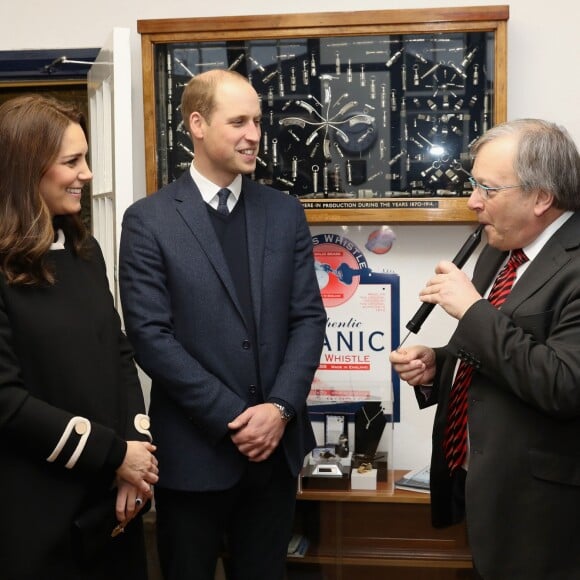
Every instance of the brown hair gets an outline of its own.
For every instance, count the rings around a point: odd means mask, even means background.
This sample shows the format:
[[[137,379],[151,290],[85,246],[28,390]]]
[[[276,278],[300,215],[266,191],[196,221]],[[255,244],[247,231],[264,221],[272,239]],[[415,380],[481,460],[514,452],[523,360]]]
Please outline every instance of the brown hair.
[[[190,133],[189,118],[193,112],[198,112],[209,124],[215,107],[215,97],[216,87],[221,83],[227,80],[236,80],[245,82],[249,82],[247,78],[235,71],[224,70],[220,69],[213,69],[200,74],[191,79],[186,86],[183,92],[181,102],[181,113],[186,130]]]
[[[71,123],[78,123],[86,134],[86,122],[82,113],[72,105],[52,98],[39,95],[25,95],[6,101],[0,107],[0,269],[9,284],[36,285],[44,283],[54,284],[54,274],[46,263],[45,258],[54,239],[54,227],[51,215],[40,193],[40,180],[55,161],[59,153],[64,133]],[[63,229],[75,252],[85,257],[88,251],[85,244],[88,234],[78,214],[57,217],[58,227]]]

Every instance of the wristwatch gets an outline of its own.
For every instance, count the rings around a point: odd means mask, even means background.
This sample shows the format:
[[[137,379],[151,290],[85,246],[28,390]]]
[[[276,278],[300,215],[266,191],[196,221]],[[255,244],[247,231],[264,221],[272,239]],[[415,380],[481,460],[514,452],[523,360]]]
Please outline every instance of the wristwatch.
[[[286,423],[290,421],[293,417],[293,413],[292,413],[283,405],[279,403],[275,402],[271,402],[271,404],[275,406],[278,410],[280,413],[281,419]]]

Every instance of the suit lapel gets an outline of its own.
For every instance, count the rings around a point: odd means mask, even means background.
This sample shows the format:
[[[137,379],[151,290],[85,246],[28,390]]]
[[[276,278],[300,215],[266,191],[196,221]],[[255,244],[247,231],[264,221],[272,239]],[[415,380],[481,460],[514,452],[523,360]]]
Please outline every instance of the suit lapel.
[[[563,267],[568,263],[574,254],[569,251],[579,247],[580,241],[578,234],[580,215],[574,215],[549,239],[540,252],[514,286],[502,309],[509,315],[525,300],[548,282]]]
[[[261,203],[261,196],[256,185],[250,180],[244,177],[242,184],[242,193],[244,197],[247,232],[250,274],[251,291],[256,329],[260,329],[260,318],[262,295],[263,271],[265,244],[267,222],[266,215],[265,204]]]
[[[580,238],[577,232],[580,231],[580,215],[576,214],[569,219],[548,241],[534,260],[518,280],[501,308],[509,317],[519,305],[543,286],[572,258],[569,250],[578,248],[580,244]],[[484,293],[494,280],[498,270],[508,254],[487,246],[482,253],[480,262],[473,276],[474,285],[480,293]]]
[[[508,252],[503,252],[489,246],[485,246],[480,258],[474,271],[472,282],[480,294],[483,294],[489,286],[490,286],[496,275],[500,266],[507,256]]]
[[[232,278],[222,250],[209,217],[205,203],[198,188],[187,170],[176,183],[177,187],[174,195],[175,209],[184,221],[202,249],[224,286],[232,301],[243,318],[241,308],[237,298]]]

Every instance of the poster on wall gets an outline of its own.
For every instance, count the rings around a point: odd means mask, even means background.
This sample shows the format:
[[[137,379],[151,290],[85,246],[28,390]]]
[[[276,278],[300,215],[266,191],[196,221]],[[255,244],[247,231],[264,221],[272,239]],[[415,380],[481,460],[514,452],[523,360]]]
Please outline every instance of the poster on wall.
[[[388,358],[393,346],[399,343],[399,276],[388,267],[388,253],[395,241],[395,235],[389,226],[312,226],[311,229],[317,278],[328,319],[321,359],[308,400],[309,411],[314,415],[331,411],[353,412],[364,401],[379,401],[394,422],[399,420],[399,379],[392,369]]]

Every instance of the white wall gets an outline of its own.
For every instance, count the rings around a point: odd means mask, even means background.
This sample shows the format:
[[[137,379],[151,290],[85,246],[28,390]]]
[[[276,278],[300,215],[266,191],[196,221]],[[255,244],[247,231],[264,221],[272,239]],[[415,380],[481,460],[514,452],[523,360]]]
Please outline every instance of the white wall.
[[[269,0],[247,0],[243,3],[226,0],[216,4],[166,0],[159,2],[148,0],[102,0],[91,5],[65,0],[39,3],[35,0],[3,1],[0,7],[0,50],[48,49],[98,47],[103,43],[113,26],[130,27],[132,36],[134,159],[135,197],[142,196],[145,190],[144,151],[140,37],[137,32],[137,19],[174,18],[296,12],[369,10],[489,5],[493,2],[478,0],[408,0],[403,3],[391,0],[327,1],[294,0],[291,6]],[[574,0],[553,0],[548,4],[542,0],[511,0],[508,30],[508,118],[529,116],[546,118],[566,126],[576,140],[580,144],[580,76],[577,69],[580,58],[577,24],[579,10]],[[397,250],[391,255],[397,264],[396,270],[401,276],[401,320],[403,324],[412,316],[418,305],[416,296],[438,260],[452,257],[472,229],[467,226],[393,226],[398,236]],[[428,463],[432,410],[419,411],[408,387],[404,383],[401,387],[401,423],[395,430],[394,466],[403,470]],[[453,328],[453,322],[436,309],[425,324],[417,340],[434,345],[443,344]]]

